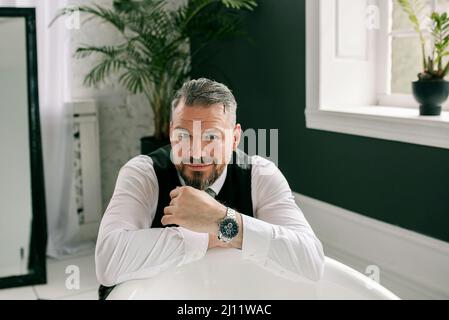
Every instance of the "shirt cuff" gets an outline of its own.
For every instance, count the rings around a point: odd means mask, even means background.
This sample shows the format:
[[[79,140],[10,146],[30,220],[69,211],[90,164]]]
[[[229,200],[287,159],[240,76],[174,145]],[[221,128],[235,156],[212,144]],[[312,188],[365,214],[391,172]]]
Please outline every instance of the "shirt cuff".
[[[272,225],[264,221],[242,214],[243,231],[243,235],[242,252],[244,258],[262,262],[263,263],[266,261],[273,233],[273,229]]]
[[[194,232],[188,229],[182,227],[178,227],[183,237],[184,243],[184,257],[181,263],[183,265],[200,259],[204,257],[207,251],[209,243],[209,233],[202,233]]]

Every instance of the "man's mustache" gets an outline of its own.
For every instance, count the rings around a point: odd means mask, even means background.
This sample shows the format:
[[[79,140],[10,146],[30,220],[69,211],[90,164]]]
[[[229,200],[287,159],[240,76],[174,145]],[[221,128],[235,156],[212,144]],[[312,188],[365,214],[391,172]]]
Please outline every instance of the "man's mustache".
[[[209,157],[204,157],[198,158],[188,157],[186,158],[182,158],[182,164],[188,164],[186,165],[195,164],[203,164],[208,165],[213,164],[217,164],[217,160],[213,158]]]

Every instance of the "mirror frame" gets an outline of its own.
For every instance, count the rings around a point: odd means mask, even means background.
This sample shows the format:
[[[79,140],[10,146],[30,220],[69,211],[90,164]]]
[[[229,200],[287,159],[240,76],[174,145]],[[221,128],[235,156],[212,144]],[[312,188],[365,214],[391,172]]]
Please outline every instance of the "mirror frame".
[[[29,273],[24,275],[5,277],[0,279],[0,289],[39,284],[43,284],[47,283],[46,264],[47,228],[46,215],[45,190],[43,162],[39,106],[38,83],[37,35],[36,37],[36,19],[35,8],[0,7],[0,17],[12,17],[25,18],[26,26],[27,70],[28,98],[28,115],[31,181],[32,205],[32,217],[31,234],[29,246],[28,269]]]

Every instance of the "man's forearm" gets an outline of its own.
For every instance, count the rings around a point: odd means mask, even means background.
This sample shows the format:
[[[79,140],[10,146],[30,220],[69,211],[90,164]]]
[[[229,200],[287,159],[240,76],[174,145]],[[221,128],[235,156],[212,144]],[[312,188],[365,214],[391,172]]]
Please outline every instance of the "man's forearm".
[[[107,234],[100,232],[97,243],[95,257],[97,278],[100,283],[106,286],[112,286],[121,282],[125,281],[153,276],[166,269],[195,261],[202,258],[206,251],[207,242],[203,234],[196,233],[181,227],[173,228],[156,228],[142,229],[130,231],[117,231]]]

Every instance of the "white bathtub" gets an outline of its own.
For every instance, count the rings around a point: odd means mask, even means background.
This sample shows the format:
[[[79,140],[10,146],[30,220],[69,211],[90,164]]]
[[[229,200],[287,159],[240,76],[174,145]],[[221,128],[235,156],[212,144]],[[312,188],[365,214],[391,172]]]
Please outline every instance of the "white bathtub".
[[[396,295],[364,275],[330,258],[326,258],[324,277],[319,282],[313,282],[304,278],[292,280],[276,274],[261,267],[248,260],[242,258],[240,250],[216,248],[209,251],[203,259],[180,267],[165,271],[152,278],[141,280],[128,281],[117,286],[108,297],[109,300],[147,299],[180,300],[267,300],[284,299],[288,300],[307,299],[399,299]]]

